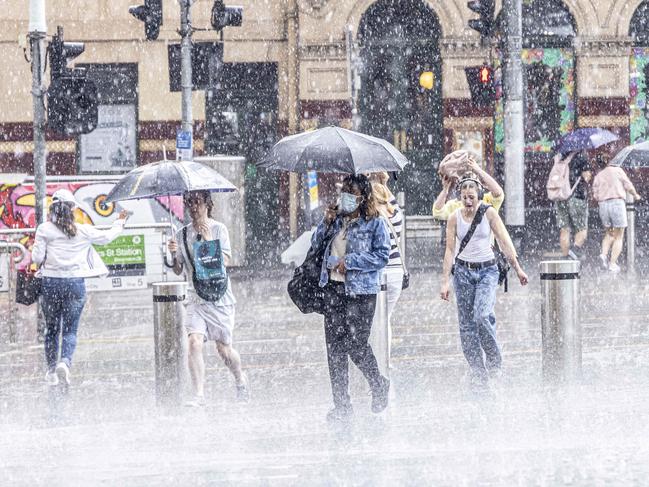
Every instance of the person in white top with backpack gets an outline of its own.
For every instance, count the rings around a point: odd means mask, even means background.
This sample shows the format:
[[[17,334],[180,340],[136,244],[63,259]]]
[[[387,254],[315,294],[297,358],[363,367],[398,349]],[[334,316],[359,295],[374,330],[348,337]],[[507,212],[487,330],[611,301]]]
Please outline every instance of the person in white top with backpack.
[[[53,386],[61,383],[70,385],[70,369],[77,342],[77,332],[81,314],[85,305],[86,295],[84,278],[105,275],[109,272],[92,244],[104,245],[110,243],[122,232],[128,213],[122,210],[110,229],[101,231],[91,225],[74,223],[74,211],[77,203],[72,193],[66,189],[59,189],[53,194],[49,212],[49,220],[37,227],[32,254],[32,262],[40,266],[37,275],[41,277],[42,308],[45,316],[46,328],[44,348],[47,367],[46,382]],[[59,359],[59,337],[62,333],[61,347]]]
[[[557,226],[560,230],[560,246],[562,255],[576,260],[581,260],[583,253],[583,246],[587,238],[588,226],[588,184],[591,180],[592,174],[589,162],[584,153],[575,151],[565,154],[557,153],[554,158],[552,167],[546,185],[547,195],[550,200],[555,202],[556,210],[556,220]],[[571,238],[574,233],[574,245],[571,246]]]
[[[491,206],[483,203],[481,194],[484,190],[478,180],[471,178],[464,178],[458,184],[463,207],[458,209],[449,217],[446,232],[446,248],[444,258],[440,297],[448,301],[450,297],[450,276],[452,272],[457,304],[459,328],[462,349],[470,368],[470,385],[473,392],[482,393],[488,390],[489,376],[499,375],[502,361],[499,345],[496,338],[496,322],[492,320],[496,298],[496,290],[499,284],[500,271],[492,243],[494,235],[507,260],[515,271],[522,286],[528,284],[528,278],[518,261],[516,251],[509,235],[497,211]]]
[[[224,224],[210,218],[213,205],[210,191],[193,191],[184,194],[183,201],[191,218],[191,222],[178,231],[174,237],[168,241],[168,249],[175,255],[173,271],[179,275],[184,273],[191,285],[188,293],[186,330],[189,344],[188,357],[189,367],[193,388],[193,398],[186,402],[187,406],[200,407],[204,405],[205,362],[203,356],[203,342],[210,340],[215,342],[217,352],[234,377],[237,401],[245,402],[249,401],[249,389],[247,377],[242,371],[239,353],[232,347],[236,301],[225,269],[231,258],[231,248],[228,230]]]

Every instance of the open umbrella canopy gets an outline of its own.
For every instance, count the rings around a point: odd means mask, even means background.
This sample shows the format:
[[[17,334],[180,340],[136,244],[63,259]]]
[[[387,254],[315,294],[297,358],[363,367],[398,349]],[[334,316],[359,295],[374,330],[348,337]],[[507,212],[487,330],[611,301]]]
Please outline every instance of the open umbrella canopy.
[[[408,162],[407,158],[391,144],[385,140],[338,127],[327,127],[319,129],[285,137],[278,142],[258,165],[267,169],[280,170],[302,173],[309,171],[358,174],[363,173],[385,171],[390,172],[401,171]]]
[[[628,146],[623,149],[611,160],[610,165],[615,166],[622,166],[632,168],[645,167],[649,167],[649,141],[644,142]]]
[[[594,149],[619,139],[617,135],[605,129],[597,128],[580,128],[564,136],[559,142],[558,147],[558,151],[565,154],[569,152],[576,151]]]
[[[175,161],[163,160],[137,167],[128,173],[118,182],[107,196],[106,202],[112,202],[124,200],[147,198],[182,194],[188,191],[205,190],[212,192],[226,192],[237,191],[237,187],[216,171],[202,164],[192,161]]]

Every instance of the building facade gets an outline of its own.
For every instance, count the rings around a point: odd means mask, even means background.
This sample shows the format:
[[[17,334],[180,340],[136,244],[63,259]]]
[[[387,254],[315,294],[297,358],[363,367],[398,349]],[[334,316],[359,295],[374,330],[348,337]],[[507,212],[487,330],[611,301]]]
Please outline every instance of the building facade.
[[[412,161],[395,186],[405,192],[410,214],[427,214],[440,184],[435,169],[445,152],[465,146],[481,154],[486,168],[502,177],[503,105],[499,82],[499,49],[497,40],[489,47],[482,47],[477,33],[468,28],[468,19],[476,17],[463,0],[244,0],[243,26],[225,28],[223,40],[224,63],[210,88],[193,92],[196,152],[244,154],[248,160],[246,175],[249,219],[254,222],[269,221],[263,242],[287,233],[291,192],[296,191],[287,176],[259,172],[253,163],[282,135],[334,123],[390,139]],[[649,72],[649,0],[523,0],[523,47],[526,154],[526,204],[531,216],[538,208],[547,208],[543,186],[555,139],[577,127],[600,126],[620,134],[620,142],[608,150],[648,139],[649,117],[646,104]],[[93,133],[71,139],[47,132],[48,174],[119,173],[162,157],[164,146],[172,158],[176,130],[180,124],[180,93],[170,87],[170,45],[178,43],[179,9],[177,1],[164,0],[164,20],[158,40],[145,42],[143,24],[127,13],[132,0],[47,0],[48,35],[63,25],[66,40],[85,41],[85,52],[75,60],[97,81],[100,95],[100,127]],[[31,77],[26,37],[29,16],[25,0],[6,0],[0,16],[0,60],[5,70],[0,80],[3,99],[0,114],[0,172],[32,172]],[[493,107],[476,107],[471,103],[464,67],[486,63],[496,66],[497,99]],[[193,28],[208,28],[212,0],[196,0],[192,8]],[[197,29],[193,36],[196,43],[218,41],[217,32]],[[320,176],[321,200],[332,196],[334,178]],[[430,73],[431,83],[419,83],[423,72]],[[306,198],[298,191],[302,207]],[[642,180],[642,170],[633,176]]]

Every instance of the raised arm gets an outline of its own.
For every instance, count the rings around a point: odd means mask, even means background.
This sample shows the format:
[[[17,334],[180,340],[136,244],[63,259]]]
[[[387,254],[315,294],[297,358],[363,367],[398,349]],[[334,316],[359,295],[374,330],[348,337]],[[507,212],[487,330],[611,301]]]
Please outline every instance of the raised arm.
[[[453,264],[455,251],[456,230],[457,222],[457,215],[455,213],[449,217],[446,229],[446,245],[443,263],[442,278],[440,294],[441,299],[448,301],[450,292],[450,279],[451,269]]]
[[[491,193],[494,198],[499,198],[503,194],[503,190],[499,183],[490,175],[480,167],[480,166],[474,159],[469,159],[469,166],[474,173],[479,177],[482,182],[485,189]]]
[[[487,210],[486,215],[490,224],[490,226],[502,251],[505,255],[508,261],[517,274],[521,285],[526,285],[528,282],[528,277],[522,268],[518,260],[516,250],[505,226],[496,210],[492,207]]]

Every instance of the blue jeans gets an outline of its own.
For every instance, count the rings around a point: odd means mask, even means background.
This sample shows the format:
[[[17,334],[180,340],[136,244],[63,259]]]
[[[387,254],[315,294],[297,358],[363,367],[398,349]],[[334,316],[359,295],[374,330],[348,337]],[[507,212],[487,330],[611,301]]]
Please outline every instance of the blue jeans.
[[[472,270],[462,265],[456,264],[454,270],[454,284],[458,309],[459,330],[463,352],[472,372],[472,378],[481,382],[487,382],[487,371],[500,368],[502,361],[500,349],[496,339],[496,322],[494,312],[499,273],[496,265],[480,269]]]
[[[84,278],[60,278],[44,277],[42,283],[42,305],[46,323],[45,346],[45,356],[48,370],[52,370],[56,367],[59,351],[59,335],[62,331],[61,361],[70,366],[77,342],[77,332],[80,318],[86,299],[85,282]]]

